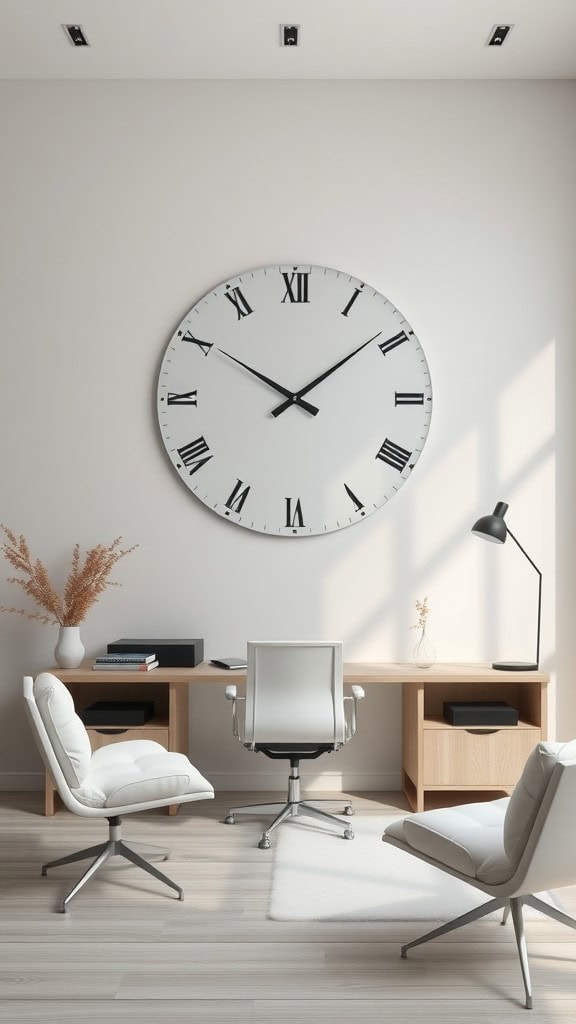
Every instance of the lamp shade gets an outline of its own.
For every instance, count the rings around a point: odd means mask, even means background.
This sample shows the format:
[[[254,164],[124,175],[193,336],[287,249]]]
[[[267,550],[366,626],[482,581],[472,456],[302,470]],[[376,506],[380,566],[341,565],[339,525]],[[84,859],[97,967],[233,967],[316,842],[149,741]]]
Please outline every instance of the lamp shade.
[[[477,521],[472,528],[472,533],[475,535],[493,543],[502,544],[506,541],[508,531],[504,518],[509,506],[504,502],[498,502],[494,510],[493,514],[482,517]]]

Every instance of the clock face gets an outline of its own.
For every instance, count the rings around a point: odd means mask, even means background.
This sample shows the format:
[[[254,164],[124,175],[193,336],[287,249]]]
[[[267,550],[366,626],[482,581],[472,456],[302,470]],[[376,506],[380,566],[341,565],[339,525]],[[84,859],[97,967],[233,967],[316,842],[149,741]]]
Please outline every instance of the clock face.
[[[432,402],[430,375],[422,347],[407,321],[386,297],[361,281],[331,268],[301,266],[270,266],[241,274],[210,291],[187,313],[168,344],[159,375],[158,416],[164,444],[177,473],[195,496],[228,521],[249,529],[278,536],[303,537],[337,530],[361,521],[388,502],[410,476],[423,449],[430,423]]]

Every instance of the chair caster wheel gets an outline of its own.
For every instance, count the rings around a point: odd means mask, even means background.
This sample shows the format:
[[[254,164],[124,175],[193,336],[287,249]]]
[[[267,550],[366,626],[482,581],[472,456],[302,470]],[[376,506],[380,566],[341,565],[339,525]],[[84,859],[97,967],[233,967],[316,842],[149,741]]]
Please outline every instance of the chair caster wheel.
[[[347,805],[344,809],[344,815],[348,816],[352,816],[354,815],[354,811],[351,805]]]
[[[354,833],[351,829],[347,829],[344,833],[344,837],[346,840],[350,840],[354,839]]]
[[[258,844],[258,848],[261,849],[269,849],[271,845],[270,842],[269,838],[268,838],[264,836],[259,842]]]
[[[65,904],[64,903],[60,909],[60,911],[63,915],[64,914],[67,912],[67,908]]]
[[[184,892],[181,892],[178,897],[179,901],[183,902],[184,900]]]
[[[234,825],[236,822],[234,815],[230,814],[225,818],[225,823],[229,825]]]
[[[46,877],[47,876],[47,872],[46,868],[43,867],[41,871],[41,875],[42,877]]]

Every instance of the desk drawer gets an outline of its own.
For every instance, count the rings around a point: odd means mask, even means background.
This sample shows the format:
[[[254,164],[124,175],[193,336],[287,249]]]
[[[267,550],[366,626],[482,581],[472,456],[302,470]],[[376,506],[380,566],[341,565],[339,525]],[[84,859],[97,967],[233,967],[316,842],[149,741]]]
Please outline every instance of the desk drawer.
[[[507,729],[485,732],[461,729],[448,728],[444,729],[423,729],[423,766],[424,786],[492,786],[513,787],[517,781],[527,758],[540,738],[540,729]]]
[[[111,743],[135,740],[151,740],[159,743],[167,749],[169,748],[169,729],[161,727],[156,728],[152,727],[145,728],[125,727],[118,726],[99,729],[87,728],[93,752],[103,746]]]

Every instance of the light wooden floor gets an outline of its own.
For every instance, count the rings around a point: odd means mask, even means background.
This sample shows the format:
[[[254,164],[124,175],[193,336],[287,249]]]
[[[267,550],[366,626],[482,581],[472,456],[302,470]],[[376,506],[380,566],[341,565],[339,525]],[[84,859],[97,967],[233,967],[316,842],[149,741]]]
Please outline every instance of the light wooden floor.
[[[172,1021],[208,1024],[322,1024],[442,1022],[446,1024],[576,1023],[576,933],[553,922],[527,922],[535,1008],[530,1012],[522,1008],[523,991],[512,927],[484,921],[411,952],[406,962],[399,959],[399,945],[427,928],[411,923],[281,923],[266,918],[273,851],[257,850],[258,822],[249,818],[233,827],[220,823],[228,803],[222,794],[214,801],[184,806],[174,819],[160,811],[130,816],[125,823],[125,837],[172,848],[172,861],[161,867],[186,889],[186,900],[182,904],[155,881],[128,864],[115,860],[79,895],[66,916],[54,911],[59,900],[82,871],[82,865],[71,865],[40,878],[40,864],[105,839],[106,823],[77,818],[62,809],[52,819],[42,817],[40,793],[0,794],[0,1022],[39,1024],[56,1022],[165,1024]],[[358,813],[382,815],[404,805],[401,794],[366,794],[353,800]],[[570,912],[576,912],[576,887],[561,893]],[[267,799],[267,795],[232,794],[235,803]],[[334,837],[335,857],[341,839]]]

